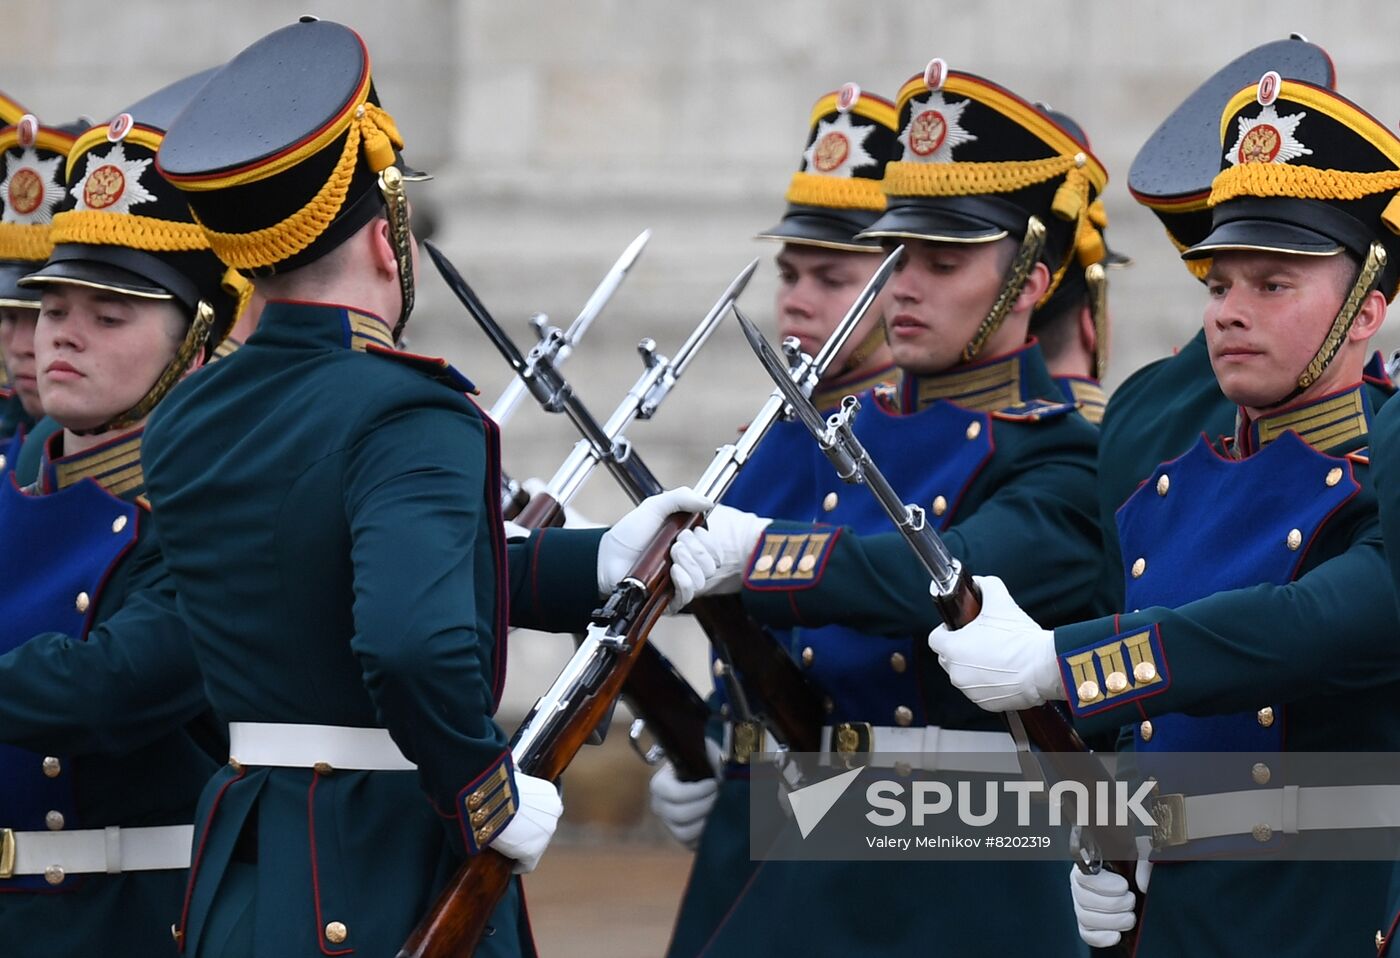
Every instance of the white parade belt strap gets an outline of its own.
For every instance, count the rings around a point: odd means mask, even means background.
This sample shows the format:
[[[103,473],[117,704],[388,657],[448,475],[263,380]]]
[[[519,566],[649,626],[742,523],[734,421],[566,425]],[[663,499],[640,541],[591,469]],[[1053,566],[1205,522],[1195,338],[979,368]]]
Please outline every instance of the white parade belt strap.
[[[1353,785],[1349,786],[1297,786],[1195,795],[1165,794],[1152,801],[1150,810],[1157,823],[1152,837],[1155,848],[1172,847],[1196,840],[1237,835],[1251,835],[1264,842],[1275,833],[1294,834],[1302,831],[1400,827],[1400,785]]]
[[[231,722],[229,726],[230,742],[230,765],[387,771],[407,771],[416,769],[416,765],[404,756],[385,729],[300,724]]]
[[[89,874],[97,873],[117,874],[122,872],[185,869],[190,865],[194,829],[193,824],[127,828],[119,827],[66,831],[15,831],[0,828],[0,878],[41,875]]]
[[[867,723],[854,722],[825,727],[822,731],[822,751],[828,755],[874,767],[891,767],[904,765],[926,771],[940,771],[1021,774],[1014,740],[1006,732],[948,729],[939,726],[905,727],[872,726]]]

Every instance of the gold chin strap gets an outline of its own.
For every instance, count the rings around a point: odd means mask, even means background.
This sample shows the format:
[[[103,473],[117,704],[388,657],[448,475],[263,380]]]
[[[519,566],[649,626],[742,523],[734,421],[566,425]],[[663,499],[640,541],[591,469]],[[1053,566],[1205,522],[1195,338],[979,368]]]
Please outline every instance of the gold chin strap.
[[[201,300],[197,306],[194,319],[176,354],[144,396],[131,408],[92,430],[71,430],[78,435],[94,435],[116,429],[124,429],[142,421],[179,381],[188,370],[198,352],[207,345],[214,318],[214,310],[208,302]]]
[[[1046,227],[1037,217],[1031,216],[1028,222],[1023,239],[1010,267],[1005,281],[990,311],[982,321],[972,338],[962,351],[962,362],[969,362],[980,352],[988,338],[1000,327],[1022,290],[1043,249],[1046,237]]]
[[[1096,336],[1095,349],[1091,362],[1090,377],[1101,381],[1106,373],[1108,357],[1108,328],[1107,295],[1108,283],[1106,270],[1101,263],[1093,263],[1085,269],[1085,277],[1089,295],[1089,306]]]
[[[1366,298],[1374,287],[1387,261],[1387,254],[1382,244],[1373,241],[1359,273],[1320,347],[1299,378],[1294,389],[1283,398],[1263,408],[1273,409],[1291,401],[1319,380],[1340,349]]]
[[[415,297],[412,251],[413,240],[409,224],[409,212],[402,171],[398,167],[390,165],[381,171],[378,178],[378,184],[386,203],[388,223],[396,257],[402,302],[401,312],[393,331],[393,340],[397,345],[414,305]]]

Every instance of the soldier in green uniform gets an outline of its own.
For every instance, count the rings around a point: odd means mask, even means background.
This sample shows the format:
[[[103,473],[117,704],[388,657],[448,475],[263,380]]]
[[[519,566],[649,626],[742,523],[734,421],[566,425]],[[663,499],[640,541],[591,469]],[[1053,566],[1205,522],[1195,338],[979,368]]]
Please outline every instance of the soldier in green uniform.
[[[1216,123],[1219,173],[1210,191],[1211,230],[1183,256],[1209,260],[1204,331],[1208,355],[1222,392],[1238,406],[1235,433],[1219,444],[1204,436],[1186,453],[1157,467],[1118,512],[1126,584],[1124,613],[1046,631],[1031,622],[995,578],[983,580],[983,614],[962,631],[934,630],[929,642],[955,684],[987,709],[1001,711],[1066,698],[1077,725],[1091,733],[1122,729],[1140,767],[1162,752],[1394,751],[1400,744],[1400,661],[1393,638],[1400,624],[1393,596],[1373,584],[1388,577],[1367,450],[1373,414],[1392,392],[1364,378],[1368,342],[1380,327],[1399,276],[1400,136],[1331,90],[1270,72],[1229,100]],[[1318,812],[1316,797],[1265,762],[1245,758],[1229,788],[1163,777],[1153,811],[1167,826],[1154,830],[1152,860],[1138,869],[1137,884],[1149,896],[1136,954],[1328,953],[1369,935],[1382,910],[1391,863],[1271,861],[1269,853],[1320,829],[1378,827],[1360,791],[1345,821]],[[1082,936],[1093,944],[1109,945],[1135,923],[1127,881],[1109,872],[1086,874],[1070,876]]]
[[[223,271],[179,195],[151,166],[163,129],[191,92],[189,80],[154,94],[74,140],[24,120],[12,134],[26,151],[52,151],[37,169],[66,169],[67,195],[58,203],[44,190],[53,225],[29,224],[32,240],[52,246],[46,263],[30,264],[20,287],[41,297],[32,334],[37,384],[44,410],[63,428],[44,442],[38,481],[22,491],[9,475],[0,482],[0,531],[9,547],[0,553],[0,687],[0,936],[15,953],[98,954],[139,958],[175,952],[168,933],[183,898],[196,800],[225,749],[223,730],[208,710],[185,621],[180,616],[150,518],[141,461],[142,425],[173,383],[202,359],[233,320],[233,302],[218,285]],[[10,165],[11,183],[25,166]]]
[[[849,83],[819,99],[811,111],[801,167],[790,179],[783,218],[758,237],[783,243],[775,259],[780,276],[775,308],[778,336],[798,338],[804,352],[815,356],[882,261],[880,242],[855,236],[878,219],[886,204],[879,185],[886,163],[896,151],[895,105]],[[723,767],[717,781],[681,782],[667,762],[650,781],[651,806],[677,840],[697,850],[668,953],[675,958],[698,954],[741,893],[755,868],[749,848],[749,756],[734,728],[741,722],[759,733],[761,722],[736,714],[721,680],[711,701],[720,714]],[[792,465],[811,461],[811,440],[800,422],[776,422],[725,496],[727,505],[780,518],[806,518],[816,497],[814,470],[796,471]],[[844,396],[861,393],[895,378],[883,328],[884,295],[872,307],[811,397],[821,411],[834,411]]]
[[[1069,271],[1103,259],[1089,211],[1107,176],[1085,145],[1043,111],[989,80],[948,69],[937,59],[903,86],[898,98],[901,159],[888,164],[883,182],[887,211],[864,235],[907,246],[905,262],[889,283],[885,326],[899,375],[893,389],[864,394],[855,429],[902,499],[922,505],[956,554],[971,567],[1004,570],[1022,598],[1049,622],[1066,622],[1087,606],[1100,563],[1094,512],[1095,431],[1065,399],[1028,334],[1032,313]],[[792,629],[792,654],[827,693],[829,749],[858,751],[860,765],[899,753],[929,753],[929,762],[957,771],[961,752],[1002,753],[1014,771],[1012,737],[951,686],[922,648],[923,630],[938,622],[921,569],[866,491],[845,488],[812,442],[807,462],[818,480],[803,522],[775,520],[719,506],[693,544],[710,550],[705,589],[742,591],[744,604],[762,624]],[[1058,867],[1048,863],[853,862],[816,864],[765,860],[704,954],[908,951],[937,940],[950,954],[1012,954],[1033,940],[1040,954],[1081,954]],[[995,893],[999,919],[969,928],[968,911],[984,908]],[[778,914],[807,914],[802,922],[774,922]]]
[[[1116,512],[1159,463],[1185,453],[1202,433],[1214,438],[1232,433],[1236,406],[1223,396],[1211,367],[1203,330],[1199,330],[1171,356],[1156,360],[1131,373],[1115,390],[1101,424],[1098,471],[1099,514],[1106,572],[1101,581],[1103,595],[1098,612],[1108,613],[1122,608],[1122,559],[1118,544]],[[1331,87],[1336,79],[1332,61],[1323,48],[1299,38],[1269,42],[1245,53],[1211,75],[1164,120],[1138,153],[1127,176],[1130,195],[1156,215],[1175,251],[1197,244],[1210,231],[1209,186],[1219,169],[1218,134],[1213,123],[1231,96],[1266,70],[1277,69],[1285,76]],[[1196,281],[1203,281],[1207,265],[1198,261],[1182,261]]]
[[[507,545],[499,511],[500,474],[495,425],[470,401],[471,383],[445,363],[394,349],[412,305],[415,256],[395,122],[379,103],[364,42],[344,25],[305,18],[254,43],[211,78],[165,138],[157,164],[184,192],[216,253],[253,279],[269,301],[246,345],[181,384],[151,422],[144,453],[157,522],[212,705],[230,724],[230,760],[205,787],[197,816],[190,884],[176,934],[186,955],[303,956],[394,954],[464,857],[491,848],[529,871],[545,850],[562,807],[555,785],[515,770],[504,732],[492,719],[504,678],[506,622],[572,632],[629,568],[672,509],[707,506],[693,495],[650,499],[610,530],[547,530]],[[517,881],[496,909],[478,954],[515,955],[534,952]]]

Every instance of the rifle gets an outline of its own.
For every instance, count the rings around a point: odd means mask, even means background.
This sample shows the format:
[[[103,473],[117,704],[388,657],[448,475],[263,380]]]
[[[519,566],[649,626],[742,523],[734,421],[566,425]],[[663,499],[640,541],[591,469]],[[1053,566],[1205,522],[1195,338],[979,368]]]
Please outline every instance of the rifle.
[[[613,264],[589,297],[567,330],[560,332],[549,326],[547,316],[536,312],[528,322],[541,343],[550,336],[550,359],[555,366],[562,365],[610,300],[642,253],[651,238],[651,229],[645,229],[627,247]],[[490,418],[499,426],[504,426],[514,413],[528,388],[526,383],[518,376],[508,384],[489,411]],[[503,518],[514,519],[528,501],[530,495],[514,480],[503,474],[501,492]],[[445,259],[437,248],[424,242],[440,272]],[[473,312],[486,310],[472,290],[466,290],[471,300],[467,307]]]
[[[623,413],[631,406],[632,392],[606,426],[599,426],[575,395],[556,367],[567,336],[554,328],[548,329],[526,358],[449,260],[431,243],[423,244],[445,282],[517,372],[517,380],[549,410],[571,411],[573,421],[586,423],[594,442],[610,451],[607,462],[616,475],[641,467],[626,454],[630,446],[621,434],[633,418]],[[641,649],[636,673],[626,684],[626,696],[636,713],[650,729],[682,780],[695,781],[714,776],[705,747],[705,728],[710,714],[707,705],[669,660],[652,645]],[[575,495],[601,457],[591,457],[577,448],[549,483],[556,495],[536,495],[516,517],[517,523],[527,528],[541,528],[562,523],[564,507]],[[756,265],[756,260],[730,287],[683,347],[685,366],[713,332],[729,303],[743,288]],[[655,353],[655,345],[648,340],[643,354],[647,364],[641,382],[673,384],[683,370]],[[610,713],[596,729],[599,737],[606,731]],[[648,757],[652,764],[661,760],[659,752]]]
[[[894,524],[931,578],[931,596],[942,620],[951,629],[961,629],[980,614],[982,598],[976,583],[927,521],[922,507],[904,504],[854,433],[852,424],[861,405],[856,396],[845,396],[840,409],[825,421],[807,396],[792,385],[784,364],[754,324],[734,304],[732,308],[752,349],[805,428],[809,431],[844,482],[865,485]],[[1049,704],[1005,714],[1016,742],[1024,747],[1028,736],[1060,779],[1073,778],[1085,783],[1090,798],[1089,823],[1100,821],[1094,806],[1098,796],[1097,783],[1115,781],[1099,762],[1086,756],[1089,751],[1067,717]],[[1105,867],[1125,877],[1132,889],[1133,861],[1105,861],[1093,830],[1114,827],[1120,831],[1117,847],[1132,847],[1132,838],[1122,826],[1084,826],[1076,851],[1076,866],[1088,874]],[[1124,932],[1119,947],[1131,956],[1144,902],[1139,894],[1136,907],[1139,921],[1132,931]]]
[[[673,598],[670,549],[680,532],[700,526],[704,517],[695,513],[676,513],[665,522],[629,572],[618,583],[601,609],[595,611],[581,645],[547,692],[537,701],[512,739],[512,758],[520,772],[552,780],[557,779],[600,722],[608,715],[651,630]],[[489,847],[467,861],[454,876],[399,953],[398,958],[449,958],[470,953],[480,940],[488,918],[510,883],[512,862]],[[775,389],[754,419],[757,429],[751,427],[735,442],[722,445],[694,489],[713,501],[720,499],[770,426],[784,413],[785,401]],[[863,313],[868,303],[856,314],[849,315],[820,353],[828,364]],[[799,381],[808,381],[816,362],[805,357],[791,375]]]
[[[695,600],[688,609],[707,635],[719,659],[716,677],[729,683],[731,700],[745,719],[749,698],[765,703],[765,725],[778,743],[794,751],[819,751],[824,714],[821,695],[783,647],[748,615],[738,596],[715,596]],[[582,406],[573,417],[584,437],[560,473],[598,461],[625,460],[612,473],[634,503],[663,489],[635,451],[628,445],[620,455],[608,438],[636,418],[650,418],[692,356],[689,342],[678,356],[685,356],[674,375],[644,375],[602,430]],[[877,297],[898,262],[900,250],[887,257],[849,309],[815,359],[794,358],[793,380],[809,391],[815,387]],[[756,260],[733,281],[701,324],[701,330],[720,320],[756,267]],[[745,431],[759,441],[782,412],[781,406],[760,413]],[[658,760],[654,753],[644,752],[639,743],[643,727],[634,724],[629,737],[648,763]],[[540,508],[549,509],[547,499]]]
[[[624,485],[630,492],[652,486],[659,492],[660,485],[623,436],[635,418],[650,419],[721,322],[727,307],[740,293],[757,267],[757,259],[739,274],[671,360],[657,352],[655,341],[646,338],[637,346],[645,369],[604,424],[599,427],[585,409],[579,416],[592,425],[586,438],[580,440],[543,489],[534,495],[515,520],[526,529],[563,525],[565,509],[599,464],[608,460],[630,480]],[[704,742],[709,706],[660,652],[649,644],[640,651],[638,660],[623,686],[623,695],[637,716],[628,738],[649,765],[669,757],[680,780],[693,781],[713,777]],[[657,744],[645,752],[639,744],[644,728],[651,731]],[[635,500],[654,493],[642,492]],[[499,342],[509,339],[502,331]]]

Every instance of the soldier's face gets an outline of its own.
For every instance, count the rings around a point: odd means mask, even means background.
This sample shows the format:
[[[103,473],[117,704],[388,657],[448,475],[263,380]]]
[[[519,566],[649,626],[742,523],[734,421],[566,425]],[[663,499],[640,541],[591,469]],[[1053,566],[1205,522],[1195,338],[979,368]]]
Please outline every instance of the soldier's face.
[[[776,304],[779,338],[797,337],[808,355],[816,355],[879,266],[883,257],[877,253],[850,252],[786,244],[776,258],[779,276]],[[880,322],[884,304],[888,295],[887,285],[829,368],[834,371],[843,370],[849,357]]]
[[[1233,402],[1250,409],[1266,407],[1291,392],[1297,380],[1322,343],[1352,283],[1357,266],[1343,254],[1322,257],[1254,251],[1223,251],[1216,255],[1206,281],[1209,298],[1203,321],[1211,362],[1223,393]],[[1343,364],[1333,362],[1327,379],[1341,375]],[[1331,383],[1324,382],[1317,385],[1327,392]]]
[[[897,366],[915,373],[936,373],[947,369],[959,362],[961,353],[995,302],[1016,244],[1008,239],[989,243],[971,244],[936,243],[918,240],[905,241],[906,254],[887,287],[892,297],[886,320],[887,337]],[[1025,324],[1006,323],[985,343],[981,355],[994,356],[1018,347],[1025,339]]]
[[[39,392],[46,412],[68,429],[92,429],[134,406],[148,391],[177,350],[185,322],[178,307],[171,302],[131,297],[79,286],[59,285],[44,289],[35,340]]]
[[[35,351],[35,328],[38,312],[32,309],[0,308],[0,349],[4,354],[12,385],[25,411],[30,416],[36,418],[44,414],[37,386]]]

